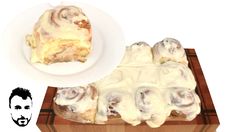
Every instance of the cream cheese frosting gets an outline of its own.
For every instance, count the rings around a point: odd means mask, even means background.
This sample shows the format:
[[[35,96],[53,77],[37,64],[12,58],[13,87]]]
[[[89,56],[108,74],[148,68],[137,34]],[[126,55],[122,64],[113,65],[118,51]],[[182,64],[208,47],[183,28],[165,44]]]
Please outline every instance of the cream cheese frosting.
[[[178,62],[168,61],[162,64],[153,62],[152,59],[152,52],[149,52],[149,45],[143,42],[139,42],[127,47],[125,56],[121,64],[109,75],[95,83],[95,85],[99,92],[98,109],[96,117],[96,123],[105,123],[108,119],[108,115],[115,115],[119,114],[124,121],[133,125],[137,125],[144,120],[150,127],[158,127],[163,124],[170,115],[173,110],[180,112],[186,115],[186,119],[189,120],[193,119],[200,111],[200,100],[194,91],[196,87],[196,83],[193,74],[187,65]],[[115,101],[115,106],[109,105],[110,100],[106,97],[113,97]],[[179,96],[177,92],[180,92],[183,95]],[[114,114],[110,113],[112,110]],[[188,107],[181,107],[186,106]]]

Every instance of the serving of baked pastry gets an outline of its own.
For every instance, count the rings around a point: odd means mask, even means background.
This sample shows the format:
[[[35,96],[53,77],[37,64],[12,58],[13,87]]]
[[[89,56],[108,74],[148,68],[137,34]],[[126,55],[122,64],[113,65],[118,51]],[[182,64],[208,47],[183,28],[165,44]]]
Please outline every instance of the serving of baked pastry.
[[[76,61],[85,62],[91,50],[92,46],[91,39],[92,39],[91,26],[90,22],[88,18],[79,7],[73,6],[58,6],[51,9],[47,10],[41,15],[39,19],[34,26],[32,34],[26,36],[26,40],[32,51],[31,56],[31,63],[39,63],[48,64],[60,62],[67,62]]]
[[[54,99],[53,107],[56,114],[66,119],[78,122],[87,123],[94,123],[95,121],[95,117],[97,109],[97,102],[98,96],[97,89],[92,85],[86,85],[88,86],[84,86],[69,88],[58,88],[55,96]]]
[[[174,60],[168,60],[163,63],[157,63],[153,61],[153,56],[152,49],[146,42],[138,42],[126,48],[126,52],[120,65],[109,75],[93,83],[98,92],[98,99],[96,105],[95,119],[92,122],[96,124],[107,124],[124,121],[134,126],[144,122],[153,128],[160,127],[165,121],[170,120],[190,121],[196,117],[200,112],[200,100],[195,91],[196,85],[196,81],[190,68],[184,63]],[[76,120],[77,122],[81,122],[80,120]]]
[[[188,121],[193,120],[200,112],[200,100],[198,96],[195,91],[196,90],[191,90],[186,88],[174,87],[172,88],[167,88],[164,95],[165,95],[165,99],[167,100],[167,103],[172,110],[171,112],[171,116],[179,117],[183,118]]]
[[[153,50],[154,62],[157,63],[164,63],[168,61],[173,61],[185,64],[188,64],[187,57],[186,59],[186,54],[184,49],[179,41],[173,38],[166,38],[161,41],[156,43],[153,47],[152,50]]]
[[[191,70],[188,66],[181,63],[173,62],[174,61],[169,61],[162,64],[159,67],[159,82],[161,83],[161,87],[183,87],[189,89],[195,89],[196,85],[195,79],[193,74]]]

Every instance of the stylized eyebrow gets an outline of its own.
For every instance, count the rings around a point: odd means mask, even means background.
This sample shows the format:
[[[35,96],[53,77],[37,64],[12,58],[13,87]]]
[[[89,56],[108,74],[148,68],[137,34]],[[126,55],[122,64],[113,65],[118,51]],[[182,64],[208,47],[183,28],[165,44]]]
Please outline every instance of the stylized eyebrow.
[[[30,106],[28,105],[23,108],[27,109],[30,109]]]
[[[20,105],[16,105],[15,108],[16,109],[21,109],[21,106]]]

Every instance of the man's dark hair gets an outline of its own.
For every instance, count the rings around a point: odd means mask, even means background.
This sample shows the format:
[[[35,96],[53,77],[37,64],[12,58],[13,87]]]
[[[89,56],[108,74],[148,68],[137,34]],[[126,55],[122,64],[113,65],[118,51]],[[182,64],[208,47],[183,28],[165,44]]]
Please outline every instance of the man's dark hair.
[[[32,101],[32,99],[31,94],[29,90],[27,89],[25,89],[18,87],[13,90],[12,91],[12,92],[9,98],[9,108],[11,108],[11,99],[15,96],[17,95],[18,96],[22,97],[23,100],[26,100],[28,96]]]

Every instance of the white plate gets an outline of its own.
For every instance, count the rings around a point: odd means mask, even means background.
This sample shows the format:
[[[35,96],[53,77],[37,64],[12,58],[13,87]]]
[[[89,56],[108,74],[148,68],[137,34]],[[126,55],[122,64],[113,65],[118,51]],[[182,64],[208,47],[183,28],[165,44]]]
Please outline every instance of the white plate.
[[[123,56],[125,49],[125,45],[124,38],[122,32],[120,28],[114,20],[108,15],[102,11],[98,9],[91,6],[79,3],[76,3],[75,5],[82,8],[83,12],[87,15],[90,20],[92,27],[92,43],[93,47],[88,59],[85,63],[75,62],[61,63],[57,63],[48,65],[40,64],[31,64],[29,60],[31,55],[31,50],[26,44],[25,40],[25,36],[32,33],[33,27],[36,22],[42,13],[46,10],[53,7],[49,4],[45,4],[34,7],[18,15],[16,19],[8,26],[4,37],[5,41],[4,46],[8,46],[6,52],[10,70],[16,75],[26,79],[40,81],[40,82],[49,86],[62,87],[71,87],[85,84],[90,83],[96,81],[100,79],[111,72],[120,62]]]

